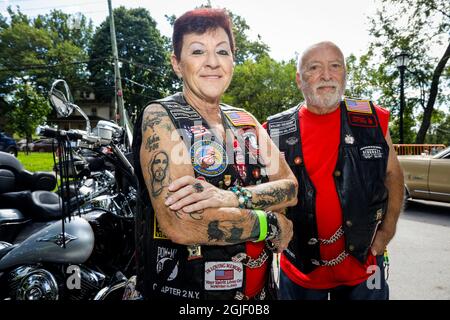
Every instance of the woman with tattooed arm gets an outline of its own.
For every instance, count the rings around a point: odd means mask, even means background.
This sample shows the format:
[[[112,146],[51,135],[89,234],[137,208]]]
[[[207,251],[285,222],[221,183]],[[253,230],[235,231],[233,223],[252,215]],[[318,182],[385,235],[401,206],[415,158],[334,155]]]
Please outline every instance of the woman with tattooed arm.
[[[284,208],[295,205],[297,200],[297,181],[281,154],[256,119],[246,111],[219,103],[222,95],[230,83],[233,71],[234,42],[230,18],[224,10],[204,8],[187,12],[176,20],[172,39],[174,51],[171,60],[174,71],[183,80],[183,91],[163,99],[151,102],[137,119],[133,149],[140,188],[140,206],[136,221],[137,237],[138,287],[146,299],[154,297],[200,299],[268,299],[273,292],[273,279],[270,275],[273,252],[280,252],[286,248],[292,236],[292,223],[284,215]]]

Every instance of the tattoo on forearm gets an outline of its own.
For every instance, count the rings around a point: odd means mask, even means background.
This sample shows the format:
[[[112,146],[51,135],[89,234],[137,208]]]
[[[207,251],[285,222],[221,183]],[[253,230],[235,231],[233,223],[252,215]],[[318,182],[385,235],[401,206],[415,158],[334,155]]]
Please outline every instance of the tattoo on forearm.
[[[150,175],[151,181],[151,193],[153,197],[159,196],[164,188],[169,186],[170,182],[169,171],[169,160],[168,155],[162,151],[155,154],[155,155],[148,165],[148,171]]]
[[[222,241],[225,237],[225,233],[221,230],[219,228],[219,221],[217,220],[212,220],[208,225],[208,231],[207,229],[208,235],[208,240],[211,241]]]
[[[208,225],[208,241],[223,241],[232,244],[241,243],[246,241],[255,240],[259,238],[259,221],[253,212],[249,212],[250,217],[250,221],[252,228],[249,236],[244,236],[244,232],[245,228],[244,223],[248,223],[248,220],[244,219],[233,221],[223,221],[215,220],[211,221]]]
[[[145,147],[149,152],[153,151],[159,148],[159,143],[160,139],[158,135],[155,134],[147,138],[147,141]]]
[[[252,229],[251,231],[250,238],[259,239],[260,231],[260,227],[259,218],[255,217],[253,223]],[[252,211],[251,214],[255,215]]]
[[[269,189],[261,190],[254,190],[255,194],[258,198],[252,202],[254,208],[263,209],[267,208],[271,206],[279,204],[283,202],[292,200],[295,196],[296,192],[295,190],[295,186],[293,183],[289,182],[287,186],[283,187],[270,187]]]
[[[203,216],[204,210],[202,210],[204,209],[192,212],[189,213],[190,217],[195,220],[202,220],[203,218]]]
[[[234,243],[240,242],[241,239],[242,241],[243,228],[238,228],[235,226],[233,226],[230,231],[230,236],[225,239],[227,242]]]

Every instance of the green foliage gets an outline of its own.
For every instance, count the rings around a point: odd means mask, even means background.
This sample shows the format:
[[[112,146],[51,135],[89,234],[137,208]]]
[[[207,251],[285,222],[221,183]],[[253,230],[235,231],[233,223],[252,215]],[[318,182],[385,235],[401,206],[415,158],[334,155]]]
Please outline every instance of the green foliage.
[[[296,69],[295,62],[292,60],[288,62],[278,62],[268,57],[263,57],[257,62],[248,60],[241,64],[236,66],[231,84],[224,97],[223,102],[232,105],[236,107],[243,108],[252,113],[260,122],[264,122],[269,115],[272,115],[292,107],[300,102],[302,98],[301,93],[296,85],[295,79]]]
[[[76,19],[72,16],[56,10],[44,15],[40,15],[32,21],[25,15],[19,11],[15,12],[9,7],[8,11],[11,19],[9,26],[5,19],[0,19],[0,30],[0,94],[7,95],[14,91],[17,83],[21,84],[28,83],[36,87],[39,92],[46,93],[55,78],[64,78],[70,83],[72,87],[78,89],[87,85],[87,73],[85,65],[88,58],[87,49],[92,33],[92,22],[88,22],[84,16],[79,15]]]
[[[233,26],[233,32],[235,39],[236,48],[235,61],[237,65],[241,64],[250,59],[254,61],[258,61],[264,57],[268,57],[269,47],[268,45],[262,42],[260,35],[257,36],[257,40],[253,41],[247,38],[246,32],[251,29],[246,22],[244,18],[229,11],[229,14],[232,20]]]
[[[116,32],[118,55],[122,63],[121,74],[125,106],[129,113],[141,110],[149,100],[159,98],[167,94],[172,87],[174,76],[169,62],[168,39],[161,35],[157,28],[156,23],[147,10],[142,8],[130,9],[119,7],[114,10],[114,20]],[[112,53],[110,27],[110,21],[109,17],[97,28],[92,41],[89,68],[97,97],[104,101],[110,101],[115,94],[114,89],[114,67],[112,63]]]
[[[47,115],[51,112],[51,108],[47,99],[39,94],[30,84],[19,84],[11,97],[12,99],[9,104],[11,108],[5,113],[6,123],[6,127],[8,131],[16,133],[23,137],[31,137],[33,132],[35,132],[37,126],[45,123]]]
[[[448,88],[450,84],[450,68],[447,63],[450,57],[450,45],[448,34],[450,27],[450,2],[446,0],[398,0],[380,0],[381,7],[372,19],[370,33],[374,37],[369,50],[372,67],[366,70],[368,78],[378,81],[387,85],[379,89],[380,99],[385,101],[396,116],[399,98],[398,81],[399,77],[395,62],[395,55],[403,51],[409,53],[410,60],[405,78],[406,97],[409,110],[406,118],[419,114],[423,114],[415,143],[423,143],[427,131],[432,124],[435,102],[439,105],[447,105],[450,101],[449,91],[441,88]],[[431,48],[442,47],[439,58],[434,58]],[[404,127],[411,130],[411,125]],[[389,86],[395,90],[388,90]]]

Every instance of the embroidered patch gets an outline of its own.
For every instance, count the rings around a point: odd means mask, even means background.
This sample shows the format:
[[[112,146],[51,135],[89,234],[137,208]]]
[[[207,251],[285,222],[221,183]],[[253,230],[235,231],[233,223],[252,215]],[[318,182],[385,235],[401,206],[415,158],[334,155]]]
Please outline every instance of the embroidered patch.
[[[278,122],[269,122],[270,137],[274,137],[284,135],[285,135],[292,132],[296,132],[297,130],[297,124],[295,119],[291,119],[291,120],[282,121]]]
[[[243,279],[244,271],[242,263],[238,262],[233,262],[205,262],[205,290],[228,290],[232,289],[241,288],[243,284]]]
[[[256,122],[255,121],[247,112],[241,111],[227,111],[229,112],[224,112],[226,116],[234,126],[256,126]]]
[[[172,115],[174,119],[178,120],[179,119],[202,120],[199,114],[189,106],[184,106],[176,104],[177,105],[168,105],[170,106],[169,111]]]
[[[168,239],[165,235],[161,230],[157,221],[156,216],[154,219],[154,227],[153,238],[156,239]]]
[[[291,146],[293,146],[298,143],[299,139],[297,137],[293,136],[292,136],[286,140],[286,143]]]
[[[190,133],[196,138],[202,137],[206,135],[212,135],[210,131],[202,125],[194,125],[189,128]]]
[[[372,114],[372,111],[370,105],[369,100],[361,100],[345,99],[345,104],[348,111],[351,112],[363,113]]]
[[[169,267],[173,269],[167,271],[171,271],[169,275],[166,280],[168,281],[172,281],[173,280],[177,277],[178,273],[178,260],[174,266],[170,266],[170,261],[174,261],[177,250],[177,249],[172,248],[160,247],[158,245],[157,252],[157,257],[156,270],[157,274],[161,273],[161,272]]]
[[[383,156],[383,151],[381,146],[375,146],[371,145],[373,146],[367,146],[360,148],[360,154],[362,159],[365,160],[374,160],[381,159],[385,156]]]
[[[374,115],[370,114],[350,113],[348,113],[348,116],[350,125],[364,127],[376,127],[377,125],[376,119]]]
[[[223,173],[226,169],[228,163],[227,156],[222,146],[216,142],[207,140],[202,141],[198,141],[193,144],[190,151],[191,157],[191,161],[193,165],[194,170],[198,173],[204,176],[211,177],[217,176]]]

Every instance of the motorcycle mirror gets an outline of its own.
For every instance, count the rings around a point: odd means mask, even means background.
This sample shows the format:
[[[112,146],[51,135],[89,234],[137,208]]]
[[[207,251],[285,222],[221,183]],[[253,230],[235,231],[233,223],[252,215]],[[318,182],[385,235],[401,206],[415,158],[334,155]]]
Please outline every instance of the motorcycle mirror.
[[[67,117],[71,115],[73,111],[74,107],[73,100],[70,90],[65,80],[59,79],[53,82],[51,89],[49,93],[49,99],[55,110],[59,115],[63,117]]]
[[[66,81],[62,79],[56,79],[53,83],[49,93],[49,98],[51,103],[58,114],[63,117],[67,117],[71,115],[74,109],[78,111],[83,117],[86,121],[86,132],[89,134],[91,131],[91,127],[90,122],[88,117],[82,109],[74,103],[74,101],[68,85]]]

